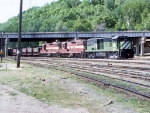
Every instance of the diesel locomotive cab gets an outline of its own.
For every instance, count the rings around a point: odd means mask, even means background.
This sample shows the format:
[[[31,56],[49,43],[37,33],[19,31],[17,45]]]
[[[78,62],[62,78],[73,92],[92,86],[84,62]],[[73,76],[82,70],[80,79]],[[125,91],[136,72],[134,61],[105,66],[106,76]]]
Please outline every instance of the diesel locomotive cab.
[[[117,43],[118,52],[119,58],[124,59],[133,58],[134,57],[133,42],[129,37],[125,36],[115,36],[117,37],[113,37],[112,40]]]

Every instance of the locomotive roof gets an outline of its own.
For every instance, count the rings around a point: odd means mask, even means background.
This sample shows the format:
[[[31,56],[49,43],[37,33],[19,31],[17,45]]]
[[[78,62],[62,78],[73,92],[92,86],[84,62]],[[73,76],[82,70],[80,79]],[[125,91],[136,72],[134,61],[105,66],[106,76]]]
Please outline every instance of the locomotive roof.
[[[87,40],[92,40],[103,39],[111,39],[113,38],[105,37],[103,38],[91,38]]]
[[[127,36],[114,36],[112,37],[108,37],[96,38],[91,38],[87,40],[91,40],[102,39],[107,39],[105,40],[110,39],[121,39],[130,38]]]
[[[112,39],[121,39],[130,38],[127,36],[116,36],[112,37]]]

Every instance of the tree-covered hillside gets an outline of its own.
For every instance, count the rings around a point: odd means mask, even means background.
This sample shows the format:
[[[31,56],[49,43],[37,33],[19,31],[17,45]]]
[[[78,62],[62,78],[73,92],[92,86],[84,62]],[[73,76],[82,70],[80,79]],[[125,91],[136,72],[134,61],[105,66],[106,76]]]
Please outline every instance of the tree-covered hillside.
[[[60,32],[65,31],[63,32],[82,31],[102,31],[135,30],[149,30],[150,28],[150,0],[81,0],[59,0],[54,2],[53,2],[42,7],[32,7],[32,8],[28,10],[23,12],[22,29],[23,32]],[[18,16],[10,18],[6,23],[1,23],[0,26],[0,30],[3,30],[7,32],[17,32],[18,30]]]

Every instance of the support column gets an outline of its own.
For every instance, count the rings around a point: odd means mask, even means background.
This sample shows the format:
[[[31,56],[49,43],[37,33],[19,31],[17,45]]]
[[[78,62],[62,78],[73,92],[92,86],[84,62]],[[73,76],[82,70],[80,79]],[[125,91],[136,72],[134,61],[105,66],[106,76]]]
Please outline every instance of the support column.
[[[141,43],[141,56],[144,56],[144,43]]]
[[[139,43],[136,43],[136,56],[139,56]]]
[[[146,37],[142,37],[141,40],[141,56],[144,56],[144,43],[146,43]]]
[[[2,52],[1,57],[1,61],[3,56],[4,58],[4,50],[5,52],[4,44],[4,40],[2,38],[1,46],[1,50],[0,51]]]
[[[5,43],[3,39],[2,52],[3,50],[3,58],[5,55]]]
[[[8,41],[10,40],[6,39],[5,40],[5,57],[9,56],[8,55]]]

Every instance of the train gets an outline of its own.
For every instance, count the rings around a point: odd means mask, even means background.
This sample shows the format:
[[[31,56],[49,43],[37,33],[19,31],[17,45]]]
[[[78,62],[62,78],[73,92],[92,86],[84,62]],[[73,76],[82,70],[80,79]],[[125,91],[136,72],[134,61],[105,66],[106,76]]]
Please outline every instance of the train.
[[[46,43],[41,46],[42,47],[26,48],[22,48],[21,51],[21,56],[38,56],[53,57],[72,58],[99,58],[118,59],[125,59],[132,58],[134,57],[133,42],[129,37],[125,36],[113,36],[115,37],[105,38],[91,38],[86,40],[84,39],[79,39],[64,41],[61,42],[57,41],[50,43]],[[17,53],[17,49],[15,48],[13,48],[8,50],[9,56],[15,56]]]

